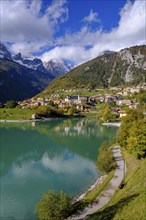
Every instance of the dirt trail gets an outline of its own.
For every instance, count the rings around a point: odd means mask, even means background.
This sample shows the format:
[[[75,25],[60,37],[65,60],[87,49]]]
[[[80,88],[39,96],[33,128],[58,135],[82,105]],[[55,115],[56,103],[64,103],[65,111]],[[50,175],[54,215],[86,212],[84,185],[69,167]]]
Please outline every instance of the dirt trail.
[[[113,177],[106,187],[100,194],[96,199],[93,204],[86,207],[82,212],[78,213],[77,213],[73,216],[67,219],[69,220],[81,220],[85,219],[90,215],[94,213],[101,208],[107,203],[108,203],[111,198],[120,185],[125,176],[126,170],[126,165],[121,154],[120,148],[119,146],[115,146],[112,151],[117,164],[117,167]]]

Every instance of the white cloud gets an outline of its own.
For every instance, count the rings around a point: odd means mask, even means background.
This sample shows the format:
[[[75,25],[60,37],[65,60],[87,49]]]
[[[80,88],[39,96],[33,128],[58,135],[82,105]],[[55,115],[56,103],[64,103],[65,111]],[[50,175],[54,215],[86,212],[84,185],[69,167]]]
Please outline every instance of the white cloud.
[[[56,39],[56,47],[49,51],[44,53],[41,57],[42,57],[44,61],[48,61],[48,59],[56,58],[63,59],[70,59],[79,64],[91,59],[99,55],[102,51],[107,50],[112,50],[117,51],[124,48],[136,45],[146,44],[146,8],[145,1],[136,0],[134,3],[128,1],[120,12],[120,19],[119,23],[117,27],[108,32],[104,32],[102,29],[93,31],[87,26],[82,27],[80,31],[75,33],[68,33],[63,37]],[[85,48],[90,45],[89,49]]]
[[[66,2],[66,0],[59,0],[61,1],[56,0],[54,1],[53,2],[53,3],[46,11],[49,17],[49,19],[56,23],[58,23],[58,19],[61,22],[66,22],[64,21],[68,20],[69,15],[68,8],[66,7],[64,7],[64,5]]]
[[[34,0],[28,1],[30,0],[21,1],[13,0],[15,1],[8,0],[4,0],[6,1],[1,1],[1,40],[4,42],[8,42],[13,43],[13,51],[19,50],[18,46],[20,45],[20,49],[24,48],[25,55],[38,50],[38,45],[48,45],[48,42],[51,41],[54,34],[60,23],[65,22],[68,18],[68,10],[65,6],[67,0],[57,1],[53,1],[51,5],[50,5],[43,14],[41,10],[42,8],[42,0]],[[33,51],[30,50],[33,48]]]
[[[58,31],[59,25],[67,20],[69,16],[69,12],[67,6],[66,7],[67,0],[55,0],[42,14],[42,0],[37,0],[14,1],[6,0],[1,2],[1,37],[2,41],[8,42],[12,43],[11,49],[14,53],[21,52],[25,55],[31,54],[33,52],[41,52],[42,48],[50,46],[54,48],[39,56],[45,61],[52,59],[69,59],[79,64],[98,56],[103,50],[113,50],[117,51],[123,48],[142,44],[146,44],[146,6],[144,0],[135,0],[134,2],[128,1],[119,13],[120,17],[119,23],[117,27],[108,32],[104,32],[102,28],[98,28],[93,30],[89,25],[94,21],[96,25],[99,22],[98,13],[91,10],[88,16],[83,18],[84,24],[78,32],[68,32],[64,35],[55,39],[54,35]]]
[[[84,17],[83,21],[89,23],[96,22],[100,22],[100,19],[98,17],[98,13],[94,12],[93,11],[91,8],[89,15],[85,17]]]
[[[46,46],[47,44],[48,46],[48,42],[44,40],[45,41],[37,40],[39,41],[35,41],[25,42],[26,41],[21,42],[17,42],[13,44],[12,44],[11,48],[11,52],[15,54],[18,54],[16,53],[21,52],[24,56],[28,56],[30,57],[32,53],[38,51],[36,52],[40,52],[42,47]]]
[[[51,59],[57,59],[59,60],[63,59],[67,59],[79,64],[80,63],[82,63],[90,59],[90,58],[87,53],[87,52],[84,47],[76,46],[77,47],[73,46],[56,46],[55,48],[47,52],[46,52],[41,56],[40,57],[43,61],[47,61]]]
[[[27,1],[13,1],[5,0],[7,1],[2,1],[1,6],[1,34],[2,40],[7,41],[13,43],[17,42],[30,41],[38,39],[45,39],[51,35],[51,24],[48,23],[48,20],[46,15],[40,17],[39,10],[40,12],[40,1],[36,1],[38,2],[36,4],[34,0],[29,6]]]

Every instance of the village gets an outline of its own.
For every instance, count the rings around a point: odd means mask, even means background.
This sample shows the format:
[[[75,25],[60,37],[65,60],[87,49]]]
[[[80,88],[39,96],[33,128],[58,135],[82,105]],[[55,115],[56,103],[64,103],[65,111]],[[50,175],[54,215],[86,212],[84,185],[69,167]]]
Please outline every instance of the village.
[[[104,89],[96,89],[97,95],[92,95],[92,91],[90,96],[84,96],[77,94],[73,95],[69,95],[69,92],[71,92],[71,90],[67,90],[57,91],[59,93],[52,94],[50,97],[44,98],[41,97],[28,99],[17,103],[22,109],[36,109],[40,106],[55,106],[55,108],[60,109],[67,109],[72,108],[77,109],[75,110],[82,113],[89,112],[96,113],[100,111],[100,106],[105,103],[111,104],[112,108],[112,112],[115,114],[119,114],[120,118],[126,115],[126,111],[125,108],[127,108],[136,109],[139,104],[137,100],[133,98],[133,94],[137,94],[140,90],[146,90],[146,86],[144,83],[143,85],[139,85],[135,87],[125,87],[127,88],[112,87],[108,89],[108,94],[104,93]],[[60,97],[61,92],[67,93],[65,94],[64,98]]]

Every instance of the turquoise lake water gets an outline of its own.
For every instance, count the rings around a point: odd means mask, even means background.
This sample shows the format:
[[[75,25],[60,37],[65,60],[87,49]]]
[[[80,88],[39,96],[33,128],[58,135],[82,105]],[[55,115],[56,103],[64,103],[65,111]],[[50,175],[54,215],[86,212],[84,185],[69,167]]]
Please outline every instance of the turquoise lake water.
[[[34,212],[35,207],[44,193],[50,189],[57,191],[63,190],[70,195],[74,196],[83,192],[92,184],[93,184],[99,175],[100,175],[96,168],[95,163],[98,153],[99,148],[104,140],[111,140],[117,135],[117,128],[111,128],[99,125],[95,119],[82,118],[80,119],[56,119],[45,122],[29,123],[11,123],[1,124],[0,133],[1,158],[0,163],[1,176],[0,181],[0,190],[1,194],[0,201],[0,219],[5,220],[36,220]]]

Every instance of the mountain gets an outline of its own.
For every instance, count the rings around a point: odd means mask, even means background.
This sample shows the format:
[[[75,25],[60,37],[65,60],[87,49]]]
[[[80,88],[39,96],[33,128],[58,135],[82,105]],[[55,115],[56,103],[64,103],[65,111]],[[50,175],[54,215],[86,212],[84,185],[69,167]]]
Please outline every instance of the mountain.
[[[0,59],[0,102],[5,102],[8,100],[15,100],[19,101],[25,99],[30,98],[43,90],[53,78],[53,76],[48,74],[44,74],[43,72],[34,70],[21,65],[18,63],[8,59]]]
[[[39,70],[39,71],[51,74],[50,72],[45,69],[43,63],[41,59],[35,58],[34,59],[24,58],[21,53],[19,53],[13,56],[13,60],[26,67],[34,70]]]
[[[12,55],[11,54],[8,50],[6,46],[0,42],[0,58],[4,59],[7,58],[5,59],[10,59],[11,60],[12,59]]]
[[[64,61],[53,60],[43,63],[40,59],[36,58],[34,59],[24,58],[20,53],[14,56],[11,55],[6,46],[0,43],[0,102],[4,102],[11,99],[22,100],[33,96],[45,89],[40,95],[45,95],[57,92],[61,89],[89,88],[93,89],[97,87],[102,87],[117,86],[129,84],[138,84],[145,81],[146,77],[146,45],[132,47],[123,49],[118,52],[108,51],[104,51],[103,55],[100,56],[77,67],[73,69],[73,66]],[[59,76],[58,75],[65,73],[65,72],[69,72],[67,74]],[[72,69],[71,72],[67,70]],[[54,78],[57,76],[58,76],[55,80]]]
[[[106,51],[102,51],[99,55],[99,56],[112,54],[116,52],[115,51],[105,50]]]
[[[122,49],[120,52],[114,52],[102,55],[77,67],[73,69],[68,73],[53,80],[49,85],[43,92],[42,95],[46,95],[49,94],[54,93],[61,89],[65,89],[88,88],[105,87],[112,86],[118,86],[128,84],[138,84],[145,80],[146,72],[146,44],[141,46],[136,46],[129,48]]]
[[[52,60],[51,60],[47,62],[44,63],[44,65],[45,69],[49,71],[54,77],[56,77],[60,75],[62,75],[68,72],[72,69],[73,69],[73,65],[72,64],[68,64],[68,63],[64,61],[61,61],[54,59]]]
[[[47,73],[51,74],[54,77],[58,77],[56,76],[62,75],[68,72],[72,69],[73,69],[73,65],[70,65],[66,62],[62,60],[53,59],[43,63],[41,59],[36,58],[32,59],[25,58],[20,54],[22,53],[19,53],[13,56],[13,60],[24,66],[32,69],[41,71]]]
[[[43,90],[54,77],[51,73],[47,72],[44,71],[44,67],[43,66],[42,61],[36,58],[33,60],[28,60],[24,59],[20,53],[15,56],[15,57],[9,52],[7,48],[4,44],[0,43],[0,102],[5,102],[8,100],[21,100],[32,97]],[[14,60],[15,58],[17,62]]]
[[[48,62],[48,63],[44,65],[41,59],[36,58],[32,59],[31,59],[24,57],[21,53],[15,54],[17,55],[12,55],[4,44],[0,43],[0,98],[0,102],[6,102],[6,101],[11,99],[16,100],[21,100],[32,97],[33,96],[42,91],[48,84],[48,83],[52,80],[57,76],[66,73],[69,69],[69,68],[65,62],[60,62],[56,60]]]

